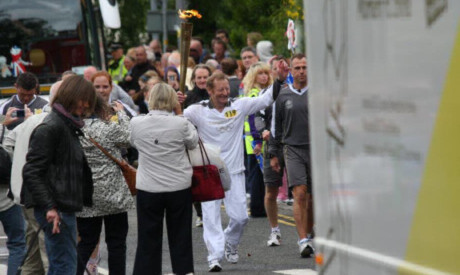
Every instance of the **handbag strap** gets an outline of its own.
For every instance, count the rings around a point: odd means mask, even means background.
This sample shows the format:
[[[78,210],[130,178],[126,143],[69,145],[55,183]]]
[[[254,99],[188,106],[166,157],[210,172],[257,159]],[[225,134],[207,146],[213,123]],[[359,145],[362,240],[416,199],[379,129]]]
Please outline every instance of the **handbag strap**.
[[[207,165],[205,163],[204,157],[205,155],[209,166],[211,164],[210,161],[210,160],[207,153],[203,143],[201,139],[200,138],[199,142],[201,146],[200,147],[201,156],[202,156],[203,165]],[[204,151],[204,156],[203,154]]]
[[[109,158],[113,161],[118,165],[120,166],[123,163],[111,154],[102,146],[91,137],[87,138],[97,147]]]
[[[211,164],[203,142],[201,138],[199,137],[198,141],[198,145],[200,149],[200,153],[202,160],[203,166],[207,166],[206,165],[204,157],[206,157],[209,166]],[[190,158],[189,154],[189,150],[187,149],[186,148],[186,153],[188,157],[189,161],[191,161]]]

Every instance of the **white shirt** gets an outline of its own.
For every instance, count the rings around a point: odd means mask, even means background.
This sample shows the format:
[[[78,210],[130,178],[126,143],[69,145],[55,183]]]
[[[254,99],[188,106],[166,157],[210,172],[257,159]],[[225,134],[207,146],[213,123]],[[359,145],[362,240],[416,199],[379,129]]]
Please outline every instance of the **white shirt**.
[[[264,94],[258,97],[247,97],[235,99],[229,99],[229,102],[222,112],[217,111],[208,100],[190,106],[184,110],[184,116],[188,118],[197,128],[198,132],[204,143],[208,143],[217,146],[221,147],[221,157],[224,161],[231,174],[235,174],[244,171],[243,136],[243,130],[245,117],[256,112],[266,108],[273,103],[273,90],[271,85]]]

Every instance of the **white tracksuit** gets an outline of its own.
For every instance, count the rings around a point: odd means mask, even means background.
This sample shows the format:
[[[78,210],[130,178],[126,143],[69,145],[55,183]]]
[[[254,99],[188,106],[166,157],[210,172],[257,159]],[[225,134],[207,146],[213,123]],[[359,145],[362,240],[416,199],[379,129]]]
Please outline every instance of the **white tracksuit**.
[[[184,115],[197,127],[199,136],[202,138],[203,142],[215,145],[221,147],[221,156],[228,168],[232,181],[231,189],[225,193],[224,202],[227,214],[231,218],[228,226],[223,232],[221,221],[220,210],[221,200],[206,202],[202,203],[204,233],[203,234],[204,240],[208,250],[208,261],[216,259],[221,260],[224,255],[224,248],[225,240],[234,245],[238,245],[242,235],[244,227],[248,220],[245,189],[244,164],[243,141],[242,133],[244,125],[245,117],[256,112],[266,108],[273,103],[272,85],[264,94],[258,97],[249,98],[229,99],[229,102],[222,112],[217,111],[208,100],[190,106],[184,111]]]

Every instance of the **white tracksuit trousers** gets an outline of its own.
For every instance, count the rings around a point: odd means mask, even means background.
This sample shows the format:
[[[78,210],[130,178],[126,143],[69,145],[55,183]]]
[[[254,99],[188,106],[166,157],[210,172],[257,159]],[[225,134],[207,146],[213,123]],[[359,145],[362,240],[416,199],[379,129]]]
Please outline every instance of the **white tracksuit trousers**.
[[[244,172],[235,174],[231,174],[231,189],[225,193],[224,203],[226,212],[230,219],[227,227],[224,232],[222,227],[220,209],[222,200],[211,201],[202,203],[203,223],[204,230],[203,235],[204,241],[207,247],[208,253],[207,261],[216,260],[214,259],[220,260],[224,257],[225,241],[226,241],[233,245],[239,244],[244,228],[248,221],[247,206],[245,186],[245,179]]]

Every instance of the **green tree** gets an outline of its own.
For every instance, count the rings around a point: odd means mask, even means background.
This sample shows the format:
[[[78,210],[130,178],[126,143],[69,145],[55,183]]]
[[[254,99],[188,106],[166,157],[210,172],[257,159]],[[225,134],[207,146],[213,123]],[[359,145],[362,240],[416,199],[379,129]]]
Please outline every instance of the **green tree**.
[[[146,43],[147,38],[146,23],[147,13],[150,8],[150,0],[118,0],[120,14],[121,20],[121,28],[117,30],[107,30],[106,35],[108,42],[116,41],[122,43],[125,49],[136,46],[142,43]]]
[[[191,0],[189,8],[198,10],[203,16],[201,20],[194,19],[194,34],[202,37],[208,44],[214,36],[215,30],[222,28],[228,30],[231,43],[235,50],[239,51],[242,47],[246,46],[246,35],[250,32],[259,32],[263,35],[265,40],[269,40],[273,42],[274,46],[274,53],[289,56],[290,54],[287,49],[287,39],[284,34],[286,30],[288,18],[295,19],[298,27],[302,27],[303,17],[302,0],[255,0],[245,1],[235,0],[215,1],[211,6],[207,0]]]

